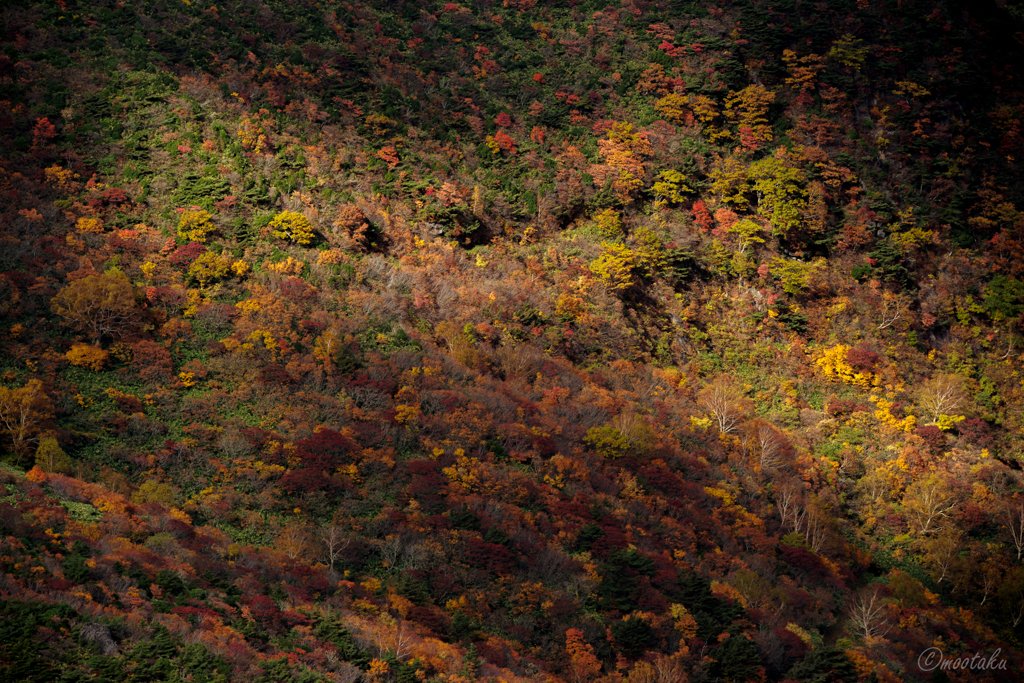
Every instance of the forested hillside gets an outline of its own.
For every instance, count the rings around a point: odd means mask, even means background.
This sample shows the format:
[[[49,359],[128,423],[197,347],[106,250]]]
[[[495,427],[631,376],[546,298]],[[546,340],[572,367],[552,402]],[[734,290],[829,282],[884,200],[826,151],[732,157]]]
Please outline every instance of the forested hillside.
[[[0,38],[0,680],[25,681],[652,683],[1008,681],[1021,670],[1024,633],[1024,338],[1024,6],[1019,2],[891,0],[736,0],[715,5],[682,0],[443,2],[269,0],[7,1]],[[927,650],[1004,665],[931,671],[920,657]]]

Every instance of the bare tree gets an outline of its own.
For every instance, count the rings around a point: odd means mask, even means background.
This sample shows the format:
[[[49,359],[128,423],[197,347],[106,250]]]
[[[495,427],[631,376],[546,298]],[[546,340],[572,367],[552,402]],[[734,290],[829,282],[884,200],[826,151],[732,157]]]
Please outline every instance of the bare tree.
[[[1017,627],[1024,619],[1024,568],[1014,567],[1003,576],[997,591],[998,604],[996,608],[1002,608],[1006,610],[1014,626]]]
[[[398,561],[401,555],[403,547],[402,538],[396,534],[389,534],[384,540],[374,543],[378,546],[384,568],[390,571],[397,571],[398,567]]]
[[[937,423],[942,415],[953,416],[963,409],[966,404],[965,392],[962,378],[952,374],[939,374],[923,384],[919,392],[918,405],[932,423]]]
[[[629,676],[624,679],[626,683],[681,683],[688,680],[687,671],[683,664],[682,659],[678,653],[670,656],[661,655],[655,661],[639,661],[630,671]],[[593,680],[594,676],[589,672],[583,675],[577,670],[575,677],[580,680]]]
[[[344,533],[339,524],[331,523],[319,528],[318,535],[323,547],[323,558],[326,559],[330,572],[333,574],[335,570],[335,564],[343,552],[348,548],[351,543],[351,537]]]
[[[1024,553],[1024,499],[1015,496],[1015,499],[1006,503],[1000,514],[1000,520],[1002,524],[1009,531],[1014,546],[1017,551],[1018,562]]]
[[[1008,327],[1007,336],[1009,341],[1007,350],[1005,354],[999,360],[1006,360],[1010,355],[1013,349],[1014,343],[1013,329],[1014,325],[1012,321],[1011,321]]]
[[[933,534],[943,528],[950,513],[955,507],[957,503],[956,497],[943,477],[937,473],[933,473],[915,482],[908,487],[904,495],[903,502],[904,510],[914,523],[921,535]]]
[[[981,599],[979,603],[979,607],[984,606],[988,598],[995,593],[1002,581],[1002,574],[998,562],[990,558],[980,563],[973,575],[977,583],[977,587],[981,594]],[[977,558],[972,558],[975,563]]]
[[[412,647],[412,636],[404,629],[405,621],[401,620],[398,625],[391,641],[391,650],[394,654],[399,663],[408,656]]]
[[[308,524],[298,520],[294,520],[284,526],[279,532],[274,544],[275,548],[293,560],[310,555],[314,547]]]
[[[714,417],[720,432],[729,434],[735,431],[746,410],[746,399],[741,390],[737,388],[734,381],[726,376],[721,375],[716,378],[699,393],[697,404]]]
[[[909,309],[910,303],[910,299],[906,295],[898,294],[894,294],[886,292],[883,297],[879,323],[876,327],[880,330],[888,328],[900,320]]]
[[[794,511],[792,518],[792,528],[795,533],[803,533],[807,522],[807,508],[802,505],[798,505]]]
[[[523,377],[527,375],[529,370],[537,363],[538,357],[536,348],[528,344],[515,345],[509,344],[496,348],[491,356],[508,378]]]
[[[1015,629],[1024,619],[1024,598],[1014,603],[1014,604],[1010,609],[1010,615]]]
[[[98,643],[104,655],[111,656],[119,654],[120,650],[114,640],[108,627],[97,622],[92,622],[83,626],[80,632],[82,639]]]
[[[654,662],[654,667],[657,673],[657,683],[681,683],[688,680],[687,672],[679,656],[672,656],[660,656]]]
[[[811,506],[807,506],[804,511],[805,525],[804,535],[809,547],[816,553],[820,552],[824,548],[828,535],[828,528],[825,517],[817,507]]]
[[[953,528],[946,528],[923,542],[924,558],[925,563],[931,567],[937,584],[947,579],[960,552],[962,532]]]
[[[796,519],[799,509],[799,488],[792,483],[788,482],[778,488],[775,494],[775,504],[780,516],[783,527],[791,526],[796,527]]]
[[[884,636],[889,630],[891,626],[885,618],[885,610],[879,587],[877,585],[870,589],[862,590],[854,600],[849,611],[849,616],[853,630],[856,634],[865,639]]]
[[[744,432],[744,445],[752,457],[756,459],[762,471],[774,470],[783,464],[783,456],[785,443],[781,434],[768,422],[764,420],[753,420],[746,425]]]

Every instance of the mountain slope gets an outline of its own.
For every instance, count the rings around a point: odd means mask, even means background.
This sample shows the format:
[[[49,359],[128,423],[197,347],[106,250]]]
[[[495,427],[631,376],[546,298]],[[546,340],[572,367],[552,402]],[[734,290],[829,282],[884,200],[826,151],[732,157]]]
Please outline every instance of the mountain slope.
[[[534,3],[502,3],[226,3],[45,5],[28,1],[5,8],[0,75],[3,359],[0,416],[5,440],[2,666],[18,680],[776,680],[931,680],[918,657],[930,646],[950,657],[997,652],[1018,667],[1024,596],[1021,556],[1019,319],[1024,308],[1020,247],[1018,7],[959,3]]]

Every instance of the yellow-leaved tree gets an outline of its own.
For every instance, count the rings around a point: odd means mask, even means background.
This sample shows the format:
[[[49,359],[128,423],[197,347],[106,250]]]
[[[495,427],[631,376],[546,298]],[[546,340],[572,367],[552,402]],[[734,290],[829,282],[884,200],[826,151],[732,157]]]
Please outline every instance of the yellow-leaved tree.
[[[75,343],[65,356],[69,363],[75,366],[86,368],[96,371],[101,371],[109,359],[109,353],[105,350],[91,345],[79,343]]]
[[[747,149],[754,150],[772,141],[772,128],[768,116],[768,109],[775,100],[775,94],[759,84],[754,84],[731,94],[725,101],[726,117],[737,125],[741,144]]]
[[[198,207],[192,207],[181,212],[178,227],[178,234],[180,238],[192,242],[205,243],[211,233],[215,230],[215,226],[212,222],[212,217],[210,213]]]
[[[122,272],[117,271],[98,275],[91,275],[69,283],[53,298],[51,304],[52,310],[64,319],[64,323],[89,336],[94,345],[99,345],[103,337],[119,337],[139,321],[140,312],[136,305],[134,288]]]
[[[226,277],[232,273],[232,263],[229,259],[210,251],[208,251],[195,260],[189,267],[188,273],[190,277],[195,279],[203,288],[215,281]]]
[[[669,93],[655,102],[655,110],[666,120],[675,124],[681,124],[686,122],[687,116],[692,123],[693,116],[689,109],[689,103],[686,96],[678,93]]]
[[[781,147],[775,155],[759,160],[750,166],[749,179],[757,198],[757,213],[771,222],[773,235],[785,235],[800,225],[802,214],[807,205],[806,174],[797,166]]]
[[[645,227],[639,227],[630,237],[629,242],[630,246],[616,242],[605,241],[601,242],[602,252],[590,265],[591,270],[609,290],[618,294],[640,286],[644,280],[653,277],[666,263],[666,255],[663,243],[653,231]]]
[[[68,474],[72,473],[73,462],[60,446],[56,439],[51,436],[42,436],[39,440],[39,444],[36,451],[35,464],[47,473],[57,473]]]
[[[658,178],[652,188],[656,197],[655,206],[662,207],[671,204],[678,204],[685,201],[684,193],[689,193],[693,191],[686,183],[686,178],[680,171],[672,169],[659,172]]]
[[[807,288],[814,274],[824,266],[824,259],[820,258],[808,263],[777,257],[769,262],[769,272],[781,282],[784,291],[791,295],[798,295]]]
[[[303,246],[311,244],[315,237],[314,227],[303,214],[292,211],[287,211],[278,215],[270,222],[269,227],[273,236],[280,239],[289,240]]]
[[[40,432],[45,423],[53,417],[54,409],[39,380],[28,380],[24,387],[13,390],[0,386],[0,430],[10,438],[13,451],[19,456],[25,455],[31,445],[38,442]]]

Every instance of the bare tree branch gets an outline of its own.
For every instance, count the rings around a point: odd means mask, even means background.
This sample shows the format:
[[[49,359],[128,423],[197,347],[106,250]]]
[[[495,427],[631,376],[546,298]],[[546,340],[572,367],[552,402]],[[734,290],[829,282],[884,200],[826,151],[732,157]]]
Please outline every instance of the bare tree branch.
[[[884,636],[889,630],[891,626],[885,618],[885,610],[877,584],[873,589],[862,591],[853,602],[849,611],[849,616],[853,630],[856,634],[865,639]]]

